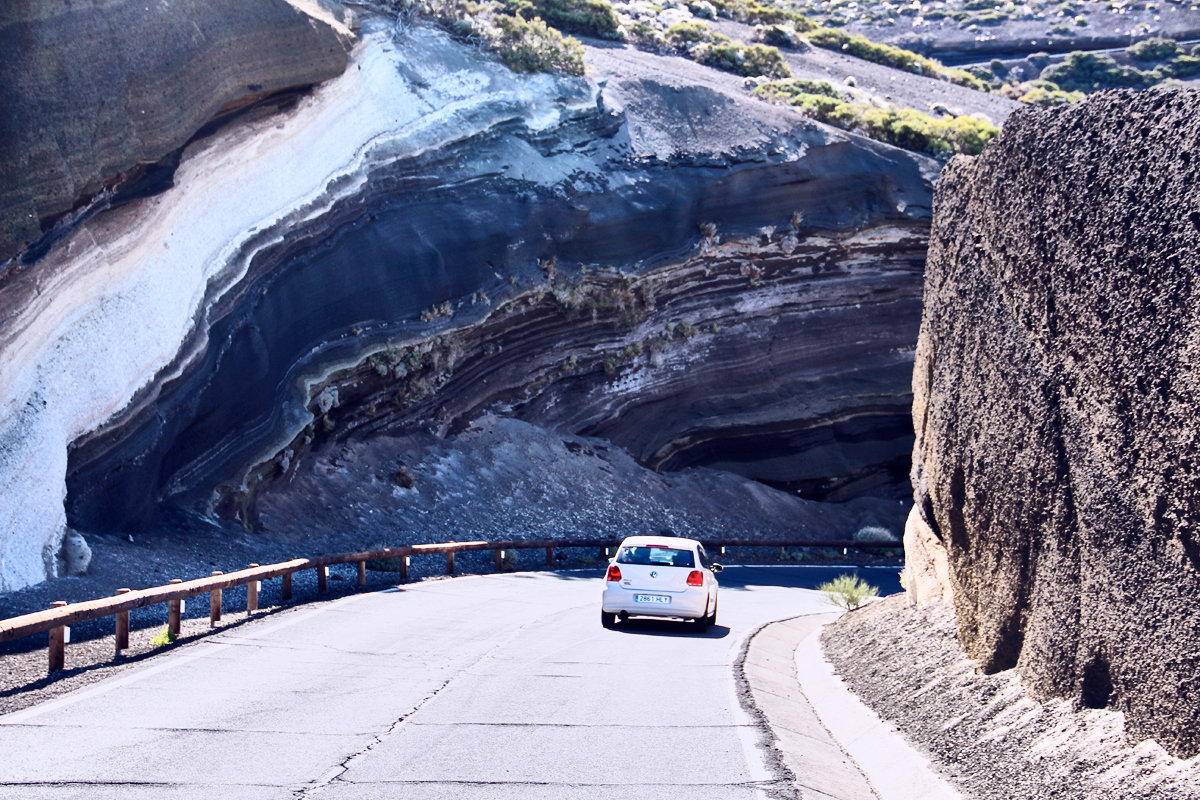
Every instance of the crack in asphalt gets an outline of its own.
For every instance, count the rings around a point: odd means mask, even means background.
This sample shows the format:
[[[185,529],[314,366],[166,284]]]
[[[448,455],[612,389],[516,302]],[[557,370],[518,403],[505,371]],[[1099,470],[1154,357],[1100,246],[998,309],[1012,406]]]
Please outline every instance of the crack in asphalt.
[[[313,784],[294,791],[292,796],[298,800],[309,797],[339,780],[348,772],[354,762],[365,756],[397,731],[402,724],[446,688],[458,675],[449,678],[440,686],[424,698],[406,713],[398,718],[384,731],[374,736],[368,744],[348,756]]]
[[[344,778],[354,762],[362,758],[398,731],[403,724],[456,680],[487,660],[533,625],[542,622],[543,617],[536,617],[517,627],[507,636],[483,653],[471,663],[459,669],[406,713],[398,718],[384,731],[374,736],[368,744],[348,756],[314,783],[300,788],[293,791],[293,799],[300,800],[313,796],[336,782],[352,784],[356,782]],[[584,606],[581,604],[555,613],[561,614]]]

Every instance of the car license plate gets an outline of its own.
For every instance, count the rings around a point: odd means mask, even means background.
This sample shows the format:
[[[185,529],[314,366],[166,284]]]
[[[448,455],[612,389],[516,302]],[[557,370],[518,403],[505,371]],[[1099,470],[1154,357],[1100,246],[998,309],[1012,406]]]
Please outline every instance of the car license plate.
[[[635,603],[666,604],[670,604],[671,600],[670,596],[658,595],[652,595],[638,594],[634,597]]]

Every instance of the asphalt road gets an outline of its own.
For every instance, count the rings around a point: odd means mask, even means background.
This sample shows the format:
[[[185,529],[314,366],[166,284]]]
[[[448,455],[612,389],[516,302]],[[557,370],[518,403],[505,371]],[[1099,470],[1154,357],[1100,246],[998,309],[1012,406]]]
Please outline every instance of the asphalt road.
[[[601,582],[594,573],[521,573],[424,582],[389,591],[355,596],[220,635],[50,702],[0,718],[0,798],[355,798],[404,799],[691,797],[718,800],[783,796],[790,787],[762,751],[763,725],[742,707],[734,667],[750,634],[767,621],[830,611],[819,594],[803,590],[841,570],[782,567],[732,567],[723,572],[719,624],[701,635],[684,622],[636,621],[609,632],[598,622]],[[877,584],[894,580],[894,571],[870,571]]]

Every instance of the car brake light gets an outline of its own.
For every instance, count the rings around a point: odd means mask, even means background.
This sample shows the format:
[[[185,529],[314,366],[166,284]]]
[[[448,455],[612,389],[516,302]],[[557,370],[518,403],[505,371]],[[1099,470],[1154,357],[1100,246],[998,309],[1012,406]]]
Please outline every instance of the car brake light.
[[[614,565],[610,565],[607,574],[607,581],[620,581],[622,578],[621,572],[618,566]]]
[[[704,581],[703,573],[699,570],[692,570],[687,579],[687,585],[692,586],[702,586]]]

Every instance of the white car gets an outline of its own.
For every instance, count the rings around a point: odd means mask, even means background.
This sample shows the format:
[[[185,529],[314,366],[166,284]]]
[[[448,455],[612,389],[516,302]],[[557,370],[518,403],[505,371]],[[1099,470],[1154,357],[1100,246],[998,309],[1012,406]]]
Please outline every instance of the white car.
[[[624,620],[632,616],[692,619],[702,631],[717,621],[718,583],[714,574],[722,570],[721,565],[711,563],[701,544],[693,539],[656,536],[634,536],[625,539],[608,565],[602,601],[602,623],[605,628],[613,628],[618,618]]]

